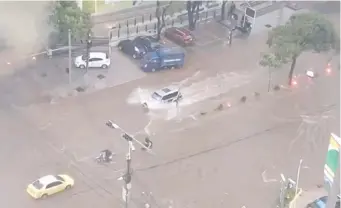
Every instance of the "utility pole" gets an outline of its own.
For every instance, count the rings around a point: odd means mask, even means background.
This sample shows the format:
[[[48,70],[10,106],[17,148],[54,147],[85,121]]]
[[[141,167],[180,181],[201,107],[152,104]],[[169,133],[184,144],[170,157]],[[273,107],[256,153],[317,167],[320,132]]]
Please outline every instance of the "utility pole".
[[[72,51],[71,36],[71,29],[68,29],[68,42],[69,56],[68,65],[69,71],[68,69],[69,79],[69,84],[71,84],[72,80],[72,58],[71,54],[72,56]]]
[[[297,172],[296,182],[295,193],[294,197],[296,197],[296,196],[298,192],[298,186],[300,178],[301,167],[302,165],[303,160],[301,158],[300,160]],[[294,208],[296,208],[296,205],[297,199],[294,204]]]
[[[122,191],[122,196],[123,200],[125,203],[125,208],[128,208],[129,204],[129,199],[130,191],[132,187],[131,183],[132,179],[131,160],[131,151],[135,151],[135,147],[133,145],[133,141],[140,145],[141,147],[151,153],[151,149],[137,140],[132,136],[127,133],[121,127],[109,120],[106,124],[107,126],[111,128],[120,130],[123,134],[122,133],[122,138],[126,140],[128,143],[128,152],[126,156],[126,162],[127,166],[126,169],[126,173],[121,177],[117,180],[121,180],[123,179],[125,183],[123,188]]]
[[[86,49],[86,57],[87,55],[86,64],[86,72],[88,72],[89,63],[89,59],[90,49],[92,46],[91,34],[91,30],[89,30],[87,34]]]
[[[131,185],[131,148],[129,144],[129,153],[127,155],[126,160],[127,164],[127,168],[126,173],[124,178],[125,184],[125,208],[128,208],[128,200],[129,200],[128,198],[130,193],[129,190],[130,190],[132,186]]]
[[[111,56],[111,51],[112,53],[111,49],[111,45],[112,33],[112,29],[110,29],[108,36],[108,50],[110,58]]]
[[[282,22],[283,17],[283,13],[284,7],[286,3],[287,2],[280,2],[280,8],[278,12],[279,12],[277,18],[277,26],[280,26]]]
[[[94,5],[95,15],[97,12],[97,0],[94,0]]]

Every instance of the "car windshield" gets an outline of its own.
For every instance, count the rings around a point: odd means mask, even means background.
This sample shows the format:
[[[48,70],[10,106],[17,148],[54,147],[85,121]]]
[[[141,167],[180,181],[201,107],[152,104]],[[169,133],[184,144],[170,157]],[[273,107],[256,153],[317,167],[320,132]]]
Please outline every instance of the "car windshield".
[[[57,175],[55,176],[57,180],[65,182],[63,181],[65,181],[61,176]]]
[[[162,97],[160,97],[162,96],[157,93],[155,91],[152,95],[152,98],[156,100],[161,100]]]
[[[87,57],[86,55],[83,55],[81,56],[82,60],[86,61]]]
[[[38,180],[34,181],[32,184],[36,189],[40,190],[43,186],[43,184]]]

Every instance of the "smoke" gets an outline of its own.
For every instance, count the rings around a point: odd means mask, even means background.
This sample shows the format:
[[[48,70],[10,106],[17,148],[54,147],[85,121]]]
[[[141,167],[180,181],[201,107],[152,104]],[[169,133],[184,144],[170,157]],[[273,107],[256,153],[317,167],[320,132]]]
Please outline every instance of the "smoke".
[[[48,23],[49,16],[51,13],[51,5],[52,1],[0,1],[0,65],[4,66],[5,65],[9,66],[6,62],[11,62],[11,66],[18,63],[22,57],[26,57],[30,54],[38,52],[47,47],[48,44],[49,34],[52,29]]]

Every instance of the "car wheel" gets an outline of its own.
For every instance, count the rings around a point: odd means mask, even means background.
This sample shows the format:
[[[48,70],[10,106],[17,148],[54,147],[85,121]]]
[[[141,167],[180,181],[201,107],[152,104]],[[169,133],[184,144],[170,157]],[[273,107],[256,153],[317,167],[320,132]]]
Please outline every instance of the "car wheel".
[[[132,56],[135,60],[137,58],[136,54],[133,54]]]
[[[101,68],[106,69],[109,67],[105,64],[104,65],[103,64]]]
[[[67,185],[65,189],[66,190],[70,189],[71,187],[71,185]]]
[[[80,65],[79,68],[84,69],[85,67],[85,65]]]
[[[47,194],[43,194],[41,197],[41,199],[46,199],[48,195]]]

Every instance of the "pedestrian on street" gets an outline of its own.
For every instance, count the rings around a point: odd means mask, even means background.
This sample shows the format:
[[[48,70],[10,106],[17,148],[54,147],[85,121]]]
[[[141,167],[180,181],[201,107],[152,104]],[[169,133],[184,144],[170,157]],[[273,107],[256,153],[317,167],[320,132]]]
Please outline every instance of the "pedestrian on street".
[[[150,149],[148,150],[152,149],[153,144],[151,140],[150,140],[148,136],[145,138],[144,146],[146,146],[141,149],[147,150],[145,149]]]
[[[235,11],[236,7],[235,3],[233,2],[235,1],[232,1],[228,12],[228,19],[232,17]]]

